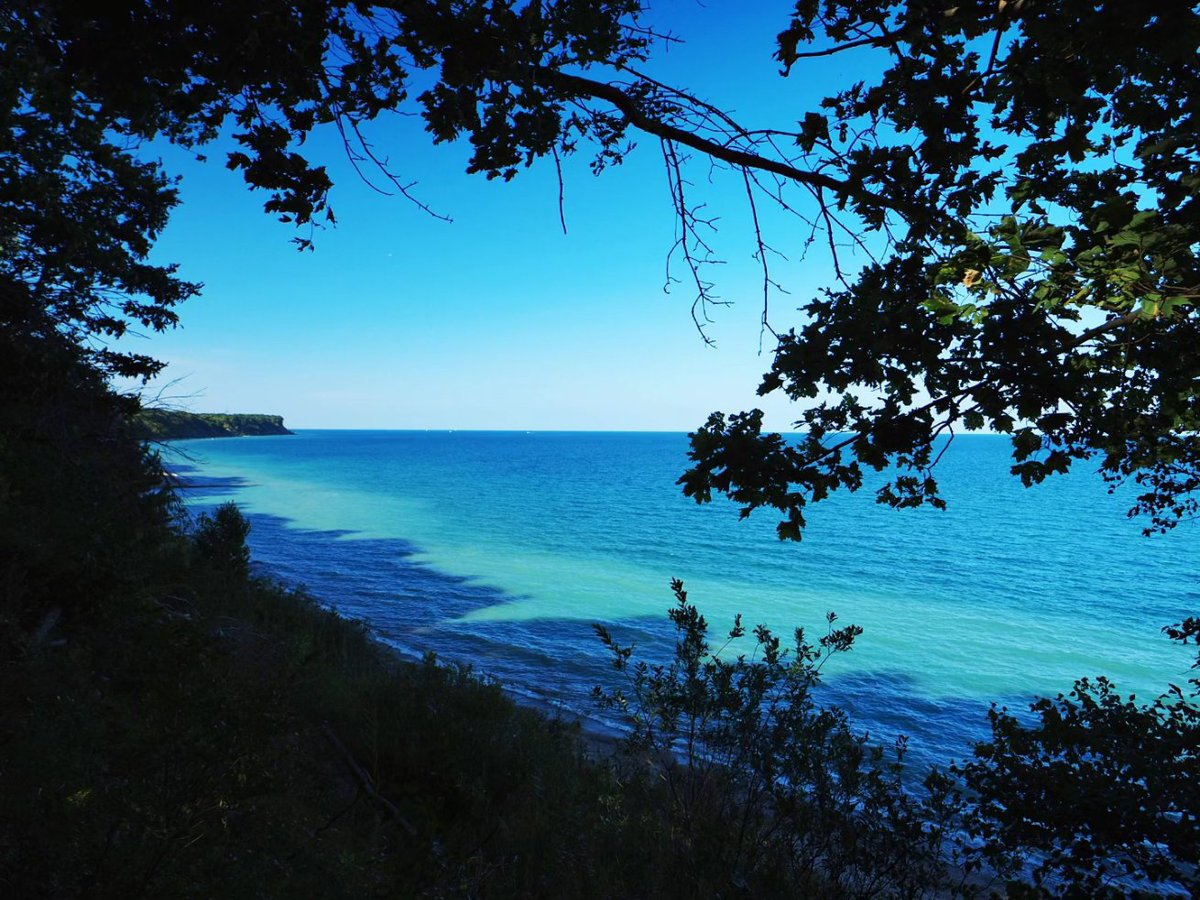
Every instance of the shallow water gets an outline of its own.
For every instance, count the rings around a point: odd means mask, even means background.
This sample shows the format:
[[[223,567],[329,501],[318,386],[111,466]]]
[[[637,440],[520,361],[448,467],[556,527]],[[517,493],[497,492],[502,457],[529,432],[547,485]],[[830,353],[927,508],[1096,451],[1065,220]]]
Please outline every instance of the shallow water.
[[[609,725],[587,699],[593,686],[615,677],[590,624],[604,621],[622,644],[635,641],[652,657],[669,651],[670,578],[681,578],[719,636],[738,611],[750,625],[763,622],[787,636],[797,624],[822,634],[826,611],[865,628],[854,649],[827,665],[826,697],[849,708],[858,725],[885,741],[905,732],[916,761],[960,759],[986,731],[986,709],[992,699],[1022,709],[1032,696],[1068,691],[1077,676],[1107,674],[1124,690],[1148,697],[1185,678],[1194,656],[1163,638],[1161,628],[1199,610],[1200,531],[1188,524],[1164,536],[1142,538],[1140,521],[1125,518],[1128,496],[1110,496],[1099,478],[1085,469],[1026,491],[1007,472],[1009,444],[995,435],[958,437],[937,470],[951,509],[895,511],[875,505],[871,493],[837,496],[812,508],[803,543],[780,543],[766,512],[742,522],[727,501],[701,507],[683,497],[674,482],[687,465],[685,434],[626,433],[304,431],[291,436],[177,442],[184,457],[167,458],[192,484],[186,496],[197,507],[235,499],[251,517],[253,555],[269,571],[312,592],[349,615],[367,618],[383,638],[403,650],[470,662],[515,690]]]

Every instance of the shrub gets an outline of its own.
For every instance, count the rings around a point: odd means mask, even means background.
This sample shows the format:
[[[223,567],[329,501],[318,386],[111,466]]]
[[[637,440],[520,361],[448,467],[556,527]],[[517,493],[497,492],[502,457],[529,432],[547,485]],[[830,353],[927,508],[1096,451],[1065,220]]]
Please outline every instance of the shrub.
[[[198,517],[193,537],[197,556],[203,563],[232,578],[243,579],[249,574],[250,554],[246,541],[250,531],[250,525],[234,502],[228,502],[218,507],[213,514],[203,513]]]
[[[714,651],[708,641],[708,622],[688,600],[681,581],[671,583],[677,602],[669,613],[677,634],[673,659],[660,665],[632,661],[634,647],[620,646],[604,626],[594,626],[618,670],[628,675],[626,689],[594,691],[599,703],[627,714],[632,728],[627,748],[660,761],[670,797],[667,823],[687,850],[696,853],[697,865],[724,870],[731,885],[762,891],[805,890],[861,896],[914,896],[946,887],[947,869],[940,850],[961,802],[949,781],[937,771],[930,774],[924,799],[914,796],[903,785],[905,740],[898,741],[892,754],[854,733],[843,710],[819,705],[815,692],[823,665],[835,654],[848,652],[862,630],[856,626],[835,627],[836,615],[829,613],[826,633],[813,644],[799,628],[789,649],[764,625],[753,629],[754,652],[731,656],[732,644],[747,633],[738,616],[724,646]]]
[[[1136,889],[1181,889],[1200,896],[1196,861],[1200,859],[1200,676],[1195,676],[1186,690],[1175,685],[1150,704],[1139,704],[1133,696],[1123,698],[1108,679],[1079,680],[1070,695],[1033,702],[1034,724],[1024,725],[1004,708],[991,709],[992,741],[978,745],[975,759],[958,770],[977,799],[971,829],[981,843],[980,854],[1001,871],[1016,877],[1030,860],[1030,875],[1038,892],[1054,896],[1124,896]],[[1185,642],[1200,633],[1200,620],[1192,619],[1165,631],[1174,639]]]

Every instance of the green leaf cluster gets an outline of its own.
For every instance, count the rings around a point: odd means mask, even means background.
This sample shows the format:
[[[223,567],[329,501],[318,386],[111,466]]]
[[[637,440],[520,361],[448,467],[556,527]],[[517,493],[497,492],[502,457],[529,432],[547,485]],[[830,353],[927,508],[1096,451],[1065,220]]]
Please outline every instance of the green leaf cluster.
[[[1133,479],[1146,487],[1131,511],[1147,515],[1147,531],[1165,529],[1197,511],[1193,496],[1200,459],[1200,324],[1194,308],[1200,285],[1200,226],[1195,199],[1200,159],[1192,102],[1199,90],[1200,15],[1192,4],[1062,3],[862,4],[800,0],[779,40],[777,57],[793,75],[815,57],[854,53],[878,67],[879,77],[838,89],[803,118],[796,138],[809,164],[842,176],[855,213],[830,235],[854,234],[873,259],[803,307],[803,324],[782,335],[760,393],[783,392],[801,407],[794,426],[807,436],[787,451],[756,438],[751,418],[716,415],[693,436],[693,466],[682,483],[700,501],[717,489],[752,508],[767,505],[783,513],[780,536],[796,539],[804,505],[838,488],[856,489],[862,467],[883,463],[900,473],[878,498],[899,507],[933,501],[933,441],[963,427],[1015,435],[1013,473],[1030,484],[1091,458],[1113,485]],[[758,453],[728,452],[755,443]]]

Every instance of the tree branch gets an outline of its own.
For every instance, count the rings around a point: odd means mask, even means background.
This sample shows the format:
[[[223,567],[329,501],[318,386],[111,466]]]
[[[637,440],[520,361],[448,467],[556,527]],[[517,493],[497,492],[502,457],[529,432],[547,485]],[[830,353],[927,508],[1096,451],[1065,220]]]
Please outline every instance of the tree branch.
[[[416,837],[418,831],[401,813],[391,801],[379,792],[373,780],[329,725],[325,724],[323,730],[330,741],[340,752],[348,767],[358,780],[362,788],[383,810],[396,824],[410,836]]]
[[[766,158],[750,152],[715,142],[647,114],[636,99],[616,85],[548,68],[539,68],[534,71],[535,81],[568,95],[581,95],[608,102],[617,108],[628,123],[645,132],[674,143],[692,148],[713,158],[740,167],[771,172],[796,183],[825,189],[840,197],[905,214],[903,206],[866,189],[821,173],[803,170],[783,162]]]
[[[947,406],[994,382],[996,375],[990,375],[954,392],[941,395],[920,406],[901,412],[889,420],[894,421],[905,419],[920,413],[936,409],[940,406]],[[1082,333],[1063,345],[1056,355],[1066,355],[1094,338],[1127,325],[1140,318],[1139,314],[1133,311],[1108,320]],[[872,428],[853,432],[846,438],[830,446],[822,448],[822,452],[804,460],[804,464],[809,465],[820,461],[845,448],[875,429]],[[946,425],[962,416],[953,415]]]

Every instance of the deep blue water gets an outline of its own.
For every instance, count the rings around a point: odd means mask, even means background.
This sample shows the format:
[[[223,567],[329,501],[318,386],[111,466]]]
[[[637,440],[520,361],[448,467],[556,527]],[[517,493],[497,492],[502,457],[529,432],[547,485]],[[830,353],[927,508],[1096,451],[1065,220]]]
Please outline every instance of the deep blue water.
[[[182,456],[167,459],[193,483],[188,500],[199,507],[234,498],[250,516],[254,557],[271,573],[307,588],[340,611],[369,620],[381,637],[408,653],[436,652],[444,658],[468,662],[522,694],[612,727],[587,699],[593,686],[615,677],[590,624],[603,621],[622,643],[636,642],[653,658],[669,649],[670,578],[681,578],[719,636],[739,611],[749,625],[764,622],[786,636],[798,624],[820,634],[828,610],[866,629],[855,648],[827,666],[826,697],[849,708],[858,725],[884,741],[905,732],[917,762],[961,758],[986,731],[986,711],[992,699],[1022,709],[1033,696],[1068,691],[1077,676],[1104,674],[1147,698],[1185,677],[1193,657],[1161,636],[1161,626],[1200,612],[1200,533],[1189,523],[1164,536],[1142,538],[1140,521],[1126,518],[1129,495],[1110,496],[1097,475],[1084,469],[1026,491],[1007,473],[1009,444],[998,436],[959,436],[937,470],[951,509],[898,511],[876,506],[870,491],[835,497],[812,508],[803,543],[779,543],[768,512],[742,522],[727,501],[701,507],[683,497],[674,482],[687,465],[685,434],[305,431],[293,436],[178,442]]]

